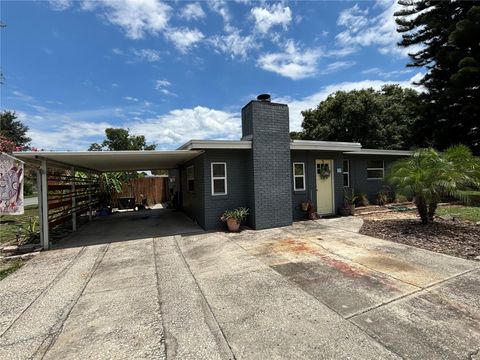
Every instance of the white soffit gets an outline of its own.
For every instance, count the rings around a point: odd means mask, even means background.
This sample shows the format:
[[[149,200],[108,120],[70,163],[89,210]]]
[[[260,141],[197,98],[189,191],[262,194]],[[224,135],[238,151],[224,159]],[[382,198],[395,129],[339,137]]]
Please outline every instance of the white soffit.
[[[202,153],[202,151],[196,151],[177,150],[173,151],[93,151],[71,152],[47,152],[43,151],[35,152],[14,152],[13,156],[26,162],[32,162],[36,163],[40,160],[45,160],[58,163],[63,165],[89,169],[103,172],[114,171],[134,171],[177,168],[179,165],[194,158]]]
[[[401,150],[393,150],[373,149],[361,149],[357,151],[347,152],[345,152],[345,154],[354,155],[381,155],[400,156],[408,156],[412,155],[413,151]]]
[[[252,142],[248,140],[190,140],[190,141],[179,147],[178,150],[206,149],[252,149]]]
[[[290,146],[291,150],[312,150],[335,151],[356,151],[361,149],[361,143],[345,142],[338,142],[322,141],[300,140],[293,140]]]

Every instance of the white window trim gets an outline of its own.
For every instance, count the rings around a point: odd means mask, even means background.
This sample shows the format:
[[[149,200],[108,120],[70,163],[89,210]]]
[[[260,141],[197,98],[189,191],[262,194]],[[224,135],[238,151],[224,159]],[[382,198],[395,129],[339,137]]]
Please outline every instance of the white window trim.
[[[348,183],[349,184],[345,186],[345,183],[343,186],[347,188],[351,187],[350,186],[350,160],[346,159],[344,159],[342,165],[342,167],[343,175],[347,175]],[[345,161],[348,163],[348,171],[345,171],[345,167],[344,169],[343,165]],[[343,183],[343,178],[342,181]]]
[[[212,196],[226,195],[228,194],[227,187],[227,163],[225,162],[211,162],[211,192]],[[215,193],[214,190],[214,180],[224,180],[225,184],[225,192],[223,193]],[[213,174],[213,169],[214,165],[223,165],[224,167],[225,172],[225,176],[221,177],[214,177]]]
[[[293,183],[294,191],[305,191],[306,189],[306,180],[305,167],[305,163],[303,162],[294,162],[292,167],[293,175]],[[296,188],[296,186],[295,179],[298,177],[302,177],[303,179],[303,188]],[[296,175],[295,172],[295,165],[302,165],[303,171],[303,175]]]
[[[367,180],[383,180],[385,175],[385,165],[384,160],[380,160],[382,161],[382,167],[380,168],[371,168],[367,167]],[[381,170],[383,175],[380,177],[372,178],[368,177],[368,171],[370,171],[371,170]]]
[[[190,165],[192,166],[187,167],[187,191],[190,192],[194,192],[195,190],[195,184],[194,186],[194,190],[190,190],[189,187],[189,181],[192,180],[195,182],[194,165]],[[189,173],[189,169],[192,169],[191,173],[192,173],[190,178]]]

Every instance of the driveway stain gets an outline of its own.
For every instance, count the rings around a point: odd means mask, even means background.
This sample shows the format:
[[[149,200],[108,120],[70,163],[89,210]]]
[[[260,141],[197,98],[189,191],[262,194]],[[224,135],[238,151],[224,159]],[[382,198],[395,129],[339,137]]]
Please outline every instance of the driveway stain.
[[[269,244],[270,250],[275,253],[283,253],[295,255],[312,255],[317,259],[327,266],[338,271],[348,277],[359,277],[366,276],[366,270],[352,264],[330,256],[318,246],[310,242],[292,238],[288,238],[277,241],[273,244]]]
[[[399,260],[387,255],[388,256],[373,253],[370,255],[361,257],[355,260],[363,265],[377,269],[381,269],[385,271],[406,272],[412,272],[420,270],[411,264],[404,261]]]

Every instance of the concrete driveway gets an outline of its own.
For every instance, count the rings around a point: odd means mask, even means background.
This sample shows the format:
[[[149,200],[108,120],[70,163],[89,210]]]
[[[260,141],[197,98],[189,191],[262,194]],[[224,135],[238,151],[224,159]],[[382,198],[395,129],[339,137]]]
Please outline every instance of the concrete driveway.
[[[152,236],[121,241],[121,231],[103,231],[104,243],[88,242],[91,231],[88,226],[75,235],[75,247],[53,250],[42,254],[0,283],[0,358],[11,359],[40,358],[93,359],[320,359],[388,359],[407,358],[430,359],[478,359],[480,346],[480,264],[357,234],[355,224],[332,221],[301,222],[287,228],[244,232],[240,234],[204,233],[164,236],[150,235],[158,231],[158,219],[154,217],[143,220],[144,233]],[[81,238],[93,245],[81,246]]]

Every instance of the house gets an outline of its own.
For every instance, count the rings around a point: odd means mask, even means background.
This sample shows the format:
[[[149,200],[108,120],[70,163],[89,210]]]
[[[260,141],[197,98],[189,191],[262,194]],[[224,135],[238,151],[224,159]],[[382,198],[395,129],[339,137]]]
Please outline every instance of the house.
[[[269,95],[263,94],[242,108],[242,139],[232,141],[206,140],[192,140],[177,149],[200,151],[199,155],[170,172],[171,191],[177,195],[178,205],[183,211],[206,230],[221,227],[220,217],[224,210],[243,206],[251,209],[247,224],[255,230],[290,225],[293,220],[304,218],[305,214],[301,209],[301,203],[310,200],[321,215],[335,215],[343,204],[344,187],[350,187],[365,194],[371,199],[382,189],[385,170],[395,160],[410,155],[409,151],[362,149],[361,143],[291,140],[289,133],[289,110],[287,105],[271,102]]]

